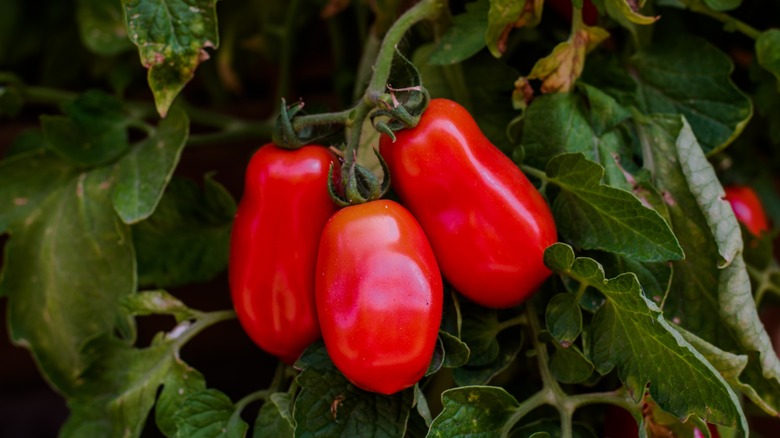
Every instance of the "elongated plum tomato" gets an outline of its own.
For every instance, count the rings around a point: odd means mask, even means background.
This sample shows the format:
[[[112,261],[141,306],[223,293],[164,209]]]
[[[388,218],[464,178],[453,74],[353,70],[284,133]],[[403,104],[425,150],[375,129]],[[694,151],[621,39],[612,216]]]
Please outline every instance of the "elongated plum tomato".
[[[329,197],[327,186],[329,165],[336,159],[325,147],[310,145],[291,151],[269,144],[259,149],[252,158],[246,171],[245,188],[232,229],[229,275],[233,304],[243,328],[258,346],[289,364],[293,363],[307,346],[320,337],[314,298],[315,265],[319,239],[326,222],[337,209]]]
[[[436,343],[442,314],[443,296],[442,278],[430,245],[421,227],[406,209],[394,201],[380,200],[343,208],[328,221],[321,238],[317,263],[316,300],[319,319],[326,348],[335,365],[352,383],[363,389],[384,394],[391,394],[412,386],[423,377],[430,363]]]
[[[768,219],[762,204],[756,193],[751,187],[745,186],[730,186],[725,188],[726,198],[730,204],[734,212],[737,219],[755,236],[759,236],[770,229]]]
[[[516,305],[526,299],[551,274],[543,262],[543,250],[557,240],[555,224],[547,203],[518,167],[485,137],[469,113],[460,105],[450,100],[433,99],[415,128],[398,131],[395,144],[387,136],[381,139],[380,150],[389,167],[394,188],[403,203],[418,220],[430,240],[444,277],[461,293],[478,304],[489,307],[504,308]]]

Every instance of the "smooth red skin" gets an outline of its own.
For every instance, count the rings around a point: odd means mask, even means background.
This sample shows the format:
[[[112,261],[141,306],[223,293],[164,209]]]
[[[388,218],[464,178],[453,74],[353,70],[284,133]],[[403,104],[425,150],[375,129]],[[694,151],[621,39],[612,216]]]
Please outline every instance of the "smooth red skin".
[[[305,348],[320,337],[314,294],[315,267],[319,239],[327,220],[338,210],[328,195],[327,185],[329,164],[336,160],[334,155],[324,147],[310,145],[291,152],[270,144],[259,149],[252,158],[246,171],[245,188],[232,228],[229,276],[233,303],[243,328],[258,346],[289,364],[293,364]]]
[[[404,207],[392,201],[381,200],[343,208],[331,218],[323,231],[317,261],[316,302],[324,341],[330,357],[338,369],[355,385],[365,390],[386,394],[391,394],[412,386],[423,377],[429,366],[437,340],[441,320],[443,300],[443,284],[434,254],[422,229],[414,218]]]
[[[393,186],[402,202],[420,222],[432,245],[444,277],[462,294],[478,304],[494,308],[507,308],[519,304],[532,294],[550,274],[543,262],[543,251],[557,241],[557,232],[548,204],[518,167],[484,136],[469,113],[457,103],[444,99],[433,99],[415,128],[398,131],[395,144],[388,137],[381,137],[380,150],[389,167]]]
[[[729,201],[737,219],[755,236],[759,236],[770,229],[768,218],[761,202],[754,190],[750,187],[746,186],[731,186],[725,188],[726,198]]]

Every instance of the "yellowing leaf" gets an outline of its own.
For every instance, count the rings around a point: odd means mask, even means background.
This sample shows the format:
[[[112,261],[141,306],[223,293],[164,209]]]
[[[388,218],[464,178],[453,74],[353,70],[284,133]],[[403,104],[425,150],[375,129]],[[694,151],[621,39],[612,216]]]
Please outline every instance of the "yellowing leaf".
[[[600,43],[609,37],[609,33],[601,27],[585,27],[571,35],[568,41],[558,44],[550,55],[537,61],[528,78],[542,80],[542,93],[552,93],[569,92],[577,79],[581,76],[585,61],[586,54],[591,51]]]

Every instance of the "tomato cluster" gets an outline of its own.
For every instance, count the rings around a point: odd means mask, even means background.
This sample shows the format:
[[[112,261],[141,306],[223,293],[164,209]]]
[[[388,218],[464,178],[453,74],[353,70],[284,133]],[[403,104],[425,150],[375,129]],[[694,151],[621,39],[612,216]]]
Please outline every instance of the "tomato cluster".
[[[480,305],[502,309],[522,303],[551,273],[543,264],[543,251],[558,238],[548,204],[516,165],[486,139],[469,113],[455,102],[434,98],[416,127],[398,132],[396,142],[384,137],[380,145],[401,203],[381,199],[336,210],[328,195],[328,168],[337,160],[325,147],[307,146],[289,152],[270,144],[262,148],[254,155],[247,170],[246,187],[234,222],[229,273],[233,299],[240,322],[253,340],[263,349],[291,364],[311,342],[322,336],[333,363],[357,387],[389,395],[415,384],[426,372],[436,346],[443,305],[443,276],[458,292]]]

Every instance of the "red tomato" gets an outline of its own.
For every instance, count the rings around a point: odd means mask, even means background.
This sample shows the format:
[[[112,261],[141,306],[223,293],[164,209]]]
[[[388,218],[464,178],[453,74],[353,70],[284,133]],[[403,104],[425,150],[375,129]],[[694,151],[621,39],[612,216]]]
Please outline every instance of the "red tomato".
[[[422,229],[412,215],[402,206],[392,201],[379,200],[342,209],[328,221],[321,238],[317,264],[316,297],[319,319],[326,348],[336,367],[355,385],[366,390],[386,394],[392,394],[413,385],[422,378],[430,363],[437,340],[443,305],[443,284],[434,254]]]
[[[252,158],[246,171],[245,188],[232,229],[229,277],[233,301],[239,320],[247,333],[262,349],[280,358],[288,364],[293,363],[307,346],[320,337],[314,298],[314,273],[319,239],[326,222],[338,210],[329,197],[327,186],[329,165],[336,157],[322,146],[305,146],[292,152],[270,144],[259,149]]]
[[[737,219],[755,236],[759,236],[770,229],[768,219],[762,204],[756,193],[751,187],[745,186],[731,186],[725,188],[726,198],[729,201]]]
[[[397,140],[394,144],[388,137],[381,137],[380,150],[389,167],[393,186],[403,203],[417,218],[431,242],[444,277],[461,293],[478,304],[489,307],[504,308],[516,305],[526,299],[551,274],[543,262],[543,253],[546,247],[556,242],[557,236],[555,225],[548,204],[516,165],[485,137],[469,113],[457,103],[444,99],[433,99],[417,127],[396,132]]]

